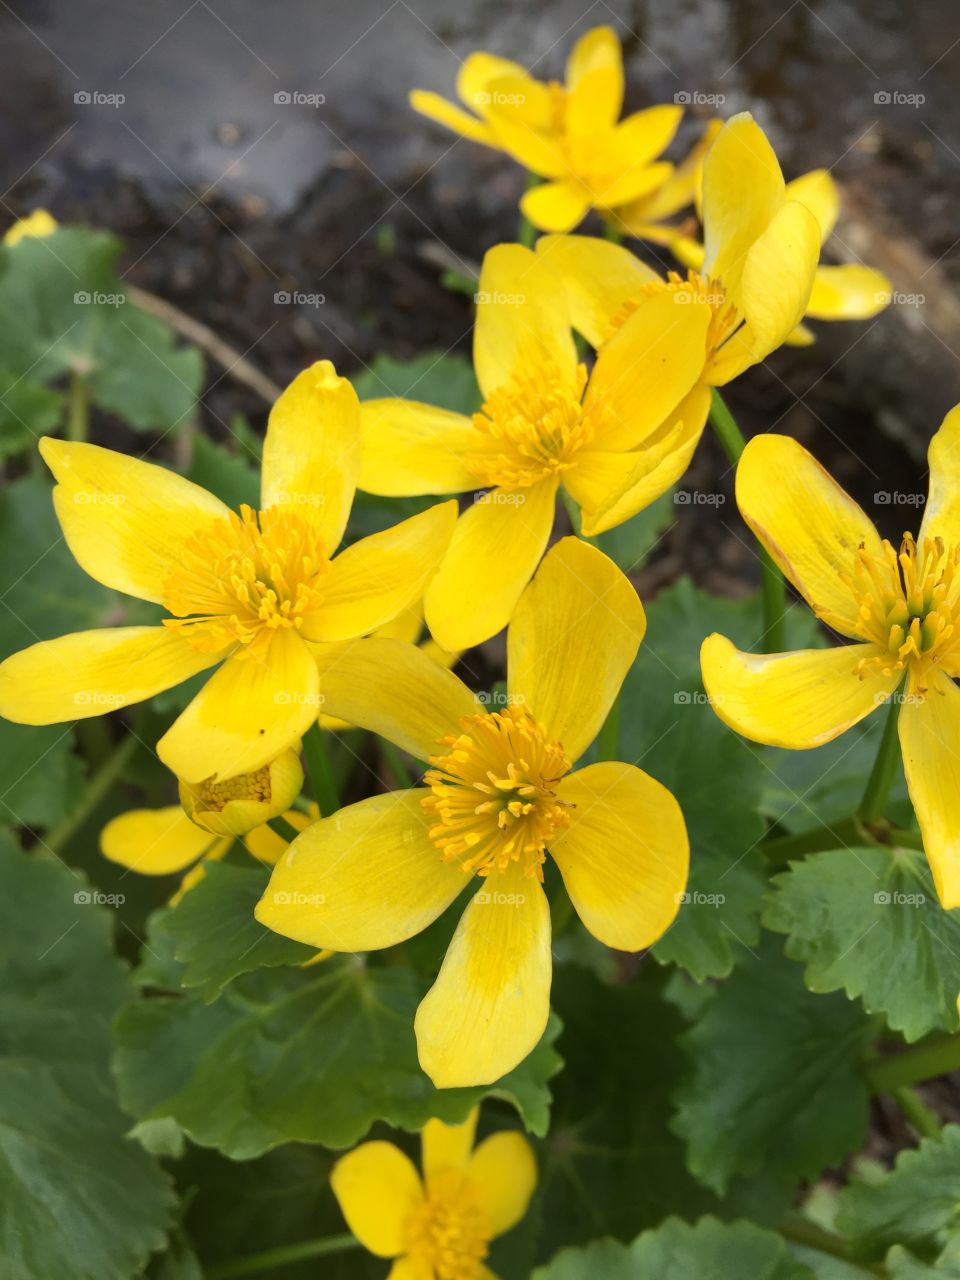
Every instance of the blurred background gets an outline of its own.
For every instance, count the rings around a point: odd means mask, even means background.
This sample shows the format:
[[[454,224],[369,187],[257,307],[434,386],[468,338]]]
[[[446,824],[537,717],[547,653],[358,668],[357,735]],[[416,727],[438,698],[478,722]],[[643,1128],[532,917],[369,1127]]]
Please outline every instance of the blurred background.
[[[410,110],[406,94],[417,86],[451,95],[459,62],[472,49],[487,49],[526,63],[540,78],[558,77],[577,34],[608,23],[622,35],[628,74],[627,110],[674,99],[692,103],[672,154],[682,155],[710,116],[751,109],[772,138],[788,179],[814,167],[827,167],[842,187],[845,211],[825,254],[832,261],[863,261],[888,273],[895,287],[894,305],[869,322],[818,324],[816,347],[781,351],[733,385],[730,398],[747,432],[775,429],[794,434],[815,450],[893,535],[915,518],[873,498],[879,491],[925,489],[924,446],[946,410],[960,398],[958,267],[960,162],[960,12],[950,0],[905,5],[899,0],[597,0],[547,0],[535,7],[492,0],[273,0],[158,0],[146,7],[119,0],[5,0],[0,6],[0,211],[8,221],[40,204],[63,220],[111,229],[124,238],[123,276],[204,324],[255,368],[280,385],[320,356],[354,375],[382,351],[403,359],[425,351],[470,351],[469,300],[441,285],[442,267],[471,268],[492,243],[514,237],[523,173],[507,158],[446,133]],[[645,571],[648,590],[686,570],[713,589],[742,591],[755,569],[730,502],[706,509],[680,508]],[[211,363],[202,408],[205,429],[226,440],[237,412],[263,427],[264,397]],[[704,442],[689,483],[732,494],[731,476],[712,440]]]

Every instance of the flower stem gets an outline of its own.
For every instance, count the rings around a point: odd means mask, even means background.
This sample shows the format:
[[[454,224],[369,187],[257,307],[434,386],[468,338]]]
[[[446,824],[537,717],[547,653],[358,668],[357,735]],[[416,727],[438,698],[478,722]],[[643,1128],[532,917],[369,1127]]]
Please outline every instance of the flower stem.
[[[379,742],[380,753],[383,759],[389,767],[395,782],[399,787],[407,789],[413,787],[414,782],[399,750],[393,743],[381,738]]]
[[[913,1088],[909,1086],[903,1086],[892,1091],[892,1096],[908,1122],[921,1137],[931,1137],[937,1139],[941,1137],[941,1126],[937,1117]]]
[[[226,1280],[230,1278],[255,1274],[304,1260],[360,1248],[360,1243],[352,1234],[342,1234],[267,1250],[205,1268],[206,1280]]]
[[[71,372],[70,377],[67,410],[66,436],[70,441],[85,442],[88,434],[89,408],[88,385],[86,379],[78,372]]]
[[[517,236],[519,243],[528,248],[533,248],[539,233],[523,212],[521,211],[519,218]],[[542,179],[535,173],[527,172],[525,190],[528,191],[541,184]]]
[[[900,688],[892,695],[880,744],[858,811],[859,818],[865,823],[876,822],[883,817],[889,793],[897,774],[900,762],[900,748],[898,734],[898,719],[902,700]]]
[[[302,748],[313,795],[323,817],[329,816],[339,808],[339,796],[332,770],[323,732],[315,722],[302,738]]]
[[[875,1059],[864,1065],[864,1075],[868,1085],[874,1093],[893,1093],[898,1089],[940,1077],[960,1068],[960,1034],[928,1039],[887,1057]]]
[[[278,815],[268,821],[266,825],[285,842],[289,844],[296,839],[300,832],[282,816]]]
[[[618,698],[611,707],[598,736],[597,743],[597,761],[617,761],[620,756],[620,732],[621,710]]]
[[[854,1258],[852,1247],[849,1242],[842,1237],[826,1230],[801,1214],[791,1210],[779,1224],[779,1232],[787,1239],[802,1246],[841,1260],[869,1275],[878,1276],[886,1276],[887,1272],[883,1266]]]
[[[786,590],[783,576],[765,548],[761,544],[759,552],[764,623],[763,647],[773,652],[781,652],[786,648],[784,621],[786,605]],[[712,400],[710,414],[710,422],[719,441],[731,463],[737,465],[745,447],[745,440],[734,418],[717,388],[712,388]]]
[[[87,820],[120,776],[139,745],[138,739],[129,732],[112,751],[97,771],[91,776],[79,805],[48,833],[41,841],[42,847],[58,855]]]

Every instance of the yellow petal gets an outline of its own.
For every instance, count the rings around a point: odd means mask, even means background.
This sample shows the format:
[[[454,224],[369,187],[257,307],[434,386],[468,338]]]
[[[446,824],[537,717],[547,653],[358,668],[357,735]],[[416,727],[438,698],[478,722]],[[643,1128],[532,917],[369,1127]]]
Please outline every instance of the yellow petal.
[[[919,537],[920,541],[942,537],[947,546],[960,545],[960,404],[947,413],[938,430],[931,439],[928,450],[929,490]]]
[[[709,275],[722,278],[725,284],[736,285],[749,248],[766,229],[784,201],[784,182],[777,158],[765,135],[749,113],[743,112],[731,118],[721,129],[705,157],[703,185],[703,218],[705,237],[705,269]]]
[[[828,170],[818,169],[807,173],[787,184],[785,190],[785,200],[790,201],[798,201],[806,206],[816,219],[820,229],[821,243],[826,240],[835,226],[839,213],[839,192],[833,179]]]
[[[9,657],[0,666],[0,715],[17,723],[49,724],[98,716],[141,701],[178,684],[219,661],[220,655],[196,652],[179,635],[163,627],[138,626],[79,632],[36,644]]]
[[[874,269],[856,264],[845,264],[837,266],[818,266],[806,313],[810,318],[823,320],[871,318],[889,305],[893,287],[887,277]]]
[[[537,1181],[537,1166],[531,1145],[521,1133],[513,1131],[502,1131],[489,1136],[475,1150],[468,1164],[468,1177],[494,1236],[502,1235],[520,1222],[525,1215]]]
[[[612,172],[616,177],[605,193],[605,204],[614,207],[634,200],[659,186],[673,174],[673,165],[661,168],[651,164],[669,145],[675,135],[683,114],[682,107],[671,105],[659,105],[634,113],[621,122],[609,135],[598,161],[604,172]],[[648,167],[658,169],[655,179],[644,175]]]
[[[386,1280],[435,1280],[435,1273],[431,1263],[422,1257],[408,1255],[395,1259]],[[481,1273],[477,1280],[488,1280],[488,1276]],[[497,1280],[494,1276],[491,1280]]]
[[[586,928],[605,945],[624,951],[638,951],[652,945],[673,924],[686,884],[690,854],[684,817],[673,794],[641,770],[629,764],[601,762],[565,777],[557,790],[562,801],[573,804],[570,826],[551,841],[550,852],[560,868],[569,897]]]
[[[589,210],[591,202],[589,194],[580,183],[571,178],[542,183],[526,191],[520,201],[521,213],[538,229],[549,232],[570,232],[583,220]]]
[[[261,486],[263,509],[279,505],[311,521],[323,538],[328,556],[339,546],[350,512],[360,470],[361,440],[359,402],[351,383],[339,376],[330,361],[319,361],[298,375],[277,400],[270,414],[264,443]]]
[[[363,448],[359,485],[363,491],[384,496],[415,496],[431,493],[440,494],[466,491],[476,487],[476,478],[463,461],[463,454],[477,450],[479,435],[469,417],[422,403],[394,398],[363,401],[360,408]]]
[[[704,376],[709,385],[720,387],[726,384],[760,359],[760,350],[750,326],[742,323],[708,360]],[[800,326],[792,332],[796,334]]]
[[[577,359],[564,288],[544,260],[529,249],[511,244],[497,246],[484,256],[479,283],[477,312],[474,334],[474,358],[476,373],[483,394],[486,398],[531,364],[546,363],[560,376],[573,381]]]
[[[247,852],[263,865],[271,867],[276,864],[289,846],[288,841],[279,835],[268,826],[264,825],[253,829],[246,834],[243,841]],[[306,813],[299,810],[288,810],[283,814],[284,820],[299,833],[319,819],[319,813],[315,805],[311,805],[312,812]]]
[[[872,669],[861,678],[857,664],[880,653],[876,645],[862,644],[761,656],[739,651],[724,637],[715,633],[705,639],[701,648],[701,666],[704,685],[717,716],[733,729],[756,742],[793,749],[813,748],[833,740],[882,704],[898,685],[903,673],[893,670],[887,675]]]
[[[53,493],[56,513],[69,548],[81,567],[92,577],[107,586],[147,601],[161,602],[169,571],[181,561],[185,540],[212,520],[229,515],[227,507],[203,488],[162,467],[97,446],[44,437],[39,444],[40,453],[58,481]]]
[[[800,347],[807,347],[813,345],[816,341],[816,334],[806,325],[802,323],[794,328],[784,341],[784,345]],[[818,268],[818,274],[821,269],[822,268]]]
[[[532,1051],[544,1033],[548,1018],[551,975],[550,910],[543,889],[535,879],[525,877],[515,864],[509,871],[488,876],[462,916],[435,983],[419,1007],[415,1022],[420,1064],[437,1088],[466,1087],[493,1083],[514,1068]]]
[[[620,42],[615,30],[610,25],[602,25],[585,32],[575,43],[567,60],[565,80],[568,93],[575,92],[584,77],[601,70],[619,75],[622,97],[623,66]],[[619,102],[612,118],[619,114]]]
[[[707,330],[710,320],[710,307],[699,303],[679,305],[675,299],[693,296],[685,292],[664,291],[645,298],[608,341],[601,346],[585,397],[586,406],[602,405],[604,413],[593,444],[598,449],[624,450],[637,447],[669,418],[700,379],[704,369]]]
[[[901,708],[898,727],[908,788],[921,830],[924,847],[942,906],[948,910],[960,906],[960,816],[955,799],[960,791],[960,691],[950,678],[934,666],[924,675],[925,695],[912,690]]]
[[[284,813],[300,794],[305,778],[297,749],[288,749],[262,769],[252,774],[243,774],[220,783],[207,780],[197,785],[179,779],[179,794],[182,807],[190,820],[211,833],[218,835],[242,836]]]
[[[345,952],[375,950],[399,944],[424,930],[450,905],[471,879],[457,864],[443,861],[427,834],[431,823],[421,804],[426,788],[377,795],[349,806],[305,829],[275,866],[269,884],[255,911],[257,920],[275,932],[316,947]]]
[[[506,77],[527,78],[527,73],[521,65],[507,59],[481,51],[470,53],[463,61],[458,72],[456,86],[457,94],[465,105],[482,115],[490,104],[490,86],[493,81]]]
[[[805,206],[797,202],[787,202],[775,215],[769,225],[748,250],[734,301],[753,335],[755,357],[758,361],[780,346],[803,317],[810,297],[819,256],[819,234],[816,219]]]
[[[419,113],[449,129],[475,142],[496,148],[498,143],[487,125],[447,100],[437,93],[423,90],[412,90],[409,95],[410,105]]]
[[[648,239],[649,229],[643,224],[658,223],[694,203],[699,207],[701,191],[704,159],[722,126],[722,120],[714,119],[707,123],[700,138],[666,181],[652,193],[627,206],[618,209],[618,217],[626,226],[629,233]]]
[[[186,815],[180,805],[156,809],[138,809],[121,814],[107,823],[100,834],[100,850],[107,859],[145,875],[164,875],[182,870],[202,857],[212,845],[218,843],[217,837],[195,825]]]
[[[58,224],[55,218],[45,209],[39,208],[12,224],[3,235],[3,243],[7,245],[15,245],[25,238],[43,238],[52,234],[58,229]]]
[[[526,97],[529,82],[518,82],[506,78],[496,81],[494,91],[501,105],[491,104],[487,111],[486,122],[498,146],[531,172],[548,179],[561,177],[568,171],[561,138],[554,128],[548,125],[537,127],[531,122],[531,114],[536,116],[540,109],[540,97],[535,88],[530,95],[532,112],[525,102],[510,102],[522,95]]]
[[[842,634],[862,639],[855,596],[844,580],[852,574],[858,549],[862,546],[870,556],[882,556],[881,538],[870,519],[802,445],[793,439],[772,433],[749,440],[736,472],[736,498],[745,521],[782,570],[822,620]]]
[[[461,717],[477,714],[480,709],[473,693],[455,676],[414,645],[390,638],[371,638],[339,645],[313,646],[319,672],[322,706],[330,714],[381,735],[423,761],[437,752],[439,739],[457,730]]]
[[[421,1165],[428,1184],[432,1176],[449,1169],[462,1170],[466,1168],[473,1148],[479,1108],[475,1106],[465,1121],[458,1125],[448,1125],[436,1119],[429,1120],[421,1131],[422,1154]]]
[[[551,550],[519,603],[508,633],[508,690],[562,743],[569,760],[575,761],[595,737],[616,697],[645,632],[646,622],[643,608],[633,586],[613,562],[596,549],[574,537],[561,539]]]
[[[487,639],[506,626],[547,545],[555,517],[556,480],[550,478],[524,490],[497,489],[479,499],[460,517],[445,557],[424,596],[425,615],[429,629],[439,644],[447,650],[464,650]]]
[[[157,744],[158,757],[179,777],[194,783],[210,778],[227,778],[256,771],[302,738],[315,719],[319,708],[317,667],[307,645],[293,629],[283,629],[274,634],[263,656],[245,651],[228,659],[195,697]]]
[[[359,540],[343,551],[331,564],[324,584],[322,601],[316,610],[304,616],[302,631],[304,637],[314,641],[339,641],[365,635],[394,618],[422,597],[425,587],[449,545],[457,520],[458,509],[455,500],[434,506],[388,529]]]
[[[593,138],[597,135],[613,129],[619,116],[623,97],[623,76],[622,65],[614,66],[597,66],[583,73],[568,94],[565,116],[565,129],[572,138]]]
[[[405,1251],[410,1217],[423,1200],[423,1190],[417,1170],[406,1155],[390,1143],[375,1141],[362,1144],[336,1161],[330,1176],[331,1186],[349,1228],[366,1249],[380,1257],[395,1258]]]
[[[597,349],[608,336],[612,319],[626,303],[641,296],[644,286],[660,278],[625,247],[595,237],[566,235],[546,235],[538,239],[536,252],[561,279],[567,294],[572,325]]]

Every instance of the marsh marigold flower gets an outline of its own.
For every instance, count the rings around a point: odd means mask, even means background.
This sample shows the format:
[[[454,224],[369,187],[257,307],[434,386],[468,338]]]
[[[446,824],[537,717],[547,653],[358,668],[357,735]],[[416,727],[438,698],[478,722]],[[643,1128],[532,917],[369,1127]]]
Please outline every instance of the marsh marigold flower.
[[[918,536],[906,532],[898,548],[882,538],[868,517],[796,440],[778,435],[762,435],[748,442],[737,471],[736,495],[744,520],[823,623],[856,643],[840,647],[764,655],[739,652],[725,637],[714,633],[703,642],[701,660],[704,683],[718,715],[733,728],[754,741],[798,750],[828,743],[894,696],[902,697],[898,725],[907,782],[938,893],[945,908],[960,906],[960,692],[954,682],[960,672],[960,405],[949,412],[929,449],[930,491]]]
[[[820,251],[821,225],[805,203],[788,192],[777,158],[765,135],[748,113],[741,113],[725,124],[705,155],[702,199],[705,246],[701,267],[662,278],[623,247],[593,237],[547,236],[538,241],[537,253],[566,286],[574,326],[595,348],[602,350],[634,315],[666,296],[679,308],[706,313],[701,350],[702,384],[721,387],[751,365],[760,362],[790,337],[808,308]]]
[[[93,716],[152,697],[202,671],[221,665],[156,746],[160,759],[188,784],[256,771],[300,739],[317,717],[322,695],[312,644],[353,638],[379,627],[418,599],[449,541],[456,515],[455,503],[442,504],[355,543],[333,558],[347,523],[360,464],[359,403],[351,386],[324,360],[299,375],[272,408],[264,444],[260,512],[245,506],[236,514],[203,488],[159,466],[92,445],[45,438],[39,448],[57,481],[53,503],[66,541],[81,567],[103,585],[164,607],[162,624],[81,632],[36,644],[0,663],[0,714],[19,723],[43,724]]]
[[[545,550],[554,522],[557,491],[561,485],[581,509],[583,534],[590,536],[621,523],[668,489],[685,470],[710,408],[708,390],[699,385],[710,312],[705,306],[676,307],[666,291],[625,321],[599,356],[590,375],[577,356],[566,293],[548,258],[517,245],[502,245],[486,254],[481,273],[474,338],[474,365],[485,404],[471,417],[410,400],[376,399],[361,403],[364,448],[359,487],[371,493],[394,496],[474,492],[479,497],[459,520],[443,562],[424,594],[426,622],[438,643],[448,650],[466,649],[503,629]]]
[[[338,1160],[331,1174],[331,1186],[351,1231],[370,1252],[395,1261],[387,1280],[496,1280],[485,1264],[491,1240],[512,1229],[524,1217],[537,1182],[536,1162],[529,1142],[517,1131],[501,1131],[490,1136],[473,1148],[478,1112],[475,1108],[464,1124],[454,1126],[430,1119],[421,1132],[422,1177],[406,1154],[388,1141],[365,1142]]]
[[[503,705],[489,710],[454,676],[413,646],[389,639],[368,639],[332,649],[323,675],[331,711],[388,739],[430,765],[422,787],[367,798],[312,826],[281,857],[255,915],[277,932],[320,948],[359,952],[393,946],[424,930],[470,885],[475,891],[458,925],[435,984],[417,1010],[416,1030],[421,1066],[439,1088],[483,1084],[498,1080],[533,1050],[547,1024],[551,978],[550,910],[542,884],[549,852],[584,925],[605,945],[634,952],[653,944],[674,920],[687,875],[689,841],[677,800],[659,783],[632,765],[604,761],[573,771],[607,716],[645,632],[645,613],[629,581],[604,554],[575,538],[565,538],[550,551],[520,602],[507,633],[507,692]]]
[[[617,35],[610,27],[597,27],[578,39],[567,63],[565,83],[538,81],[519,64],[484,52],[473,53],[463,62],[457,80],[457,94],[470,111],[465,111],[435,93],[417,90],[409,96],[413,108],[469,139],[503,151],[545,181],[524,194],[520,208],[533,225],[547,231],[568,231],[577,225],[591,208],[610,213],[657,189],[672,176],[673,166],[657,159],[674,138],[683,110],[676,105],[660,105],[640,111],[619,122],[624,88],[622,53]]]

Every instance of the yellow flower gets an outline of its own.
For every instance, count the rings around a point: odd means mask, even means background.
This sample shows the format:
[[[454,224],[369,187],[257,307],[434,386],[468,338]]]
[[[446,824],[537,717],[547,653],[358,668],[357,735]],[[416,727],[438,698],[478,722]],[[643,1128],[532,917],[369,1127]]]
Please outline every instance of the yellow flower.
[[[92,445],[44,438],[40,451],[58,480],[53,499],[66,542],[85,572],[110,588],[165,606],[163,624],[83,632],[36,644],[0,664],[0,714],[19,723],[44,724],[92,716],[146,699],[216,664],[223,663],[158,743],[159,758],[179,777],[192,784],[257,771],[302,737],[315,719],[323,696],[310,643],[338,641],[366,634],[408,607],[421,594],[449,541],[456,517],[456,503],[442,504],[353,544],[332,560],[347,523],[360,464],[359,406],[353,388],[324,361],[299,374],[271,411],[264,447],[260,513],[244,506],[238,515],[201,487],[161,467]]]
[[[627,578],[599,550],[568,537],[551,549],[520,602],[507,633],[507,692],[504,705],[488,711],[459,679],[412,646],[390,639],[367,639],[332,649],[323,675],[330,708],[345,719],[378,733],[431,765],[423,787],[367,798],[312,826],[278,863],[255,915],[273,930],[314,946],[345,952],[389,948],[419,933],[449,907],[468,884],[478,890],[463,913],[436,982],[418,1009],[416,1029],[421,1066],[439,1088],[492,1083],[532,1051],[547,1024],[551,978],[550,913],[542,882],[547,851],[553,856],[580,919],[600,941],[618,950],[637,951],[653,944],[673,922],[687,877],[688,843],[683,817],[673,794],[633,765],[604,761],[570,772],[599,731],[635,656],[646,626],[642,606]]]
[[[457,95],[475,114],[463,110],[434,93],[416,90],[409,97],[415,109],[465,137],[503,151],[546,182],[527,191],[521,201],[522,212],[535,226],[548,231],[568,231],[575,227],[591,208],[608,212],[635,201],[658,188],[672,175],[672,165],[657,160],[673,138],[682,116],[682,107],[662,104],[633,114],[618,123],[623,101],[623,66],[619,40],[611,27],[597,27],[578,39],[567,63],[565,85],[535,80],[521,65],[484,52],[473,53],[463,62],[457,80]]]
[[[536,1162],[529,1142],[517,1131],[502,1131],[489,1136],[473,1149],[478,1109],[473,1110],[465,1123],[455,1127],[432,1119],[424,1126],[421,1136],[423,1178],[405,1153],[385,1140],[364,1143],[338,1160],[331,1174],[331,1185],[350,1230],[372,1254],[395,1260],[387,1280],[496,1280],[485,1264],[490,1241],[513,1228],[524,1217],[537,1182]]]
[[[589,536],[621,523],[668,489],[685,470],[708,414],[709,394],[699,381],[710,314],[705,306],[677,307],[665,291],[626,321],[600,354],[590,376],[578,361],[565,292],[548,257],[516,245],[499,245],[484,256],[474,338],[474,364],[485,404],[472,418],[420,403],[395,399],[367,400],[360,406],[364,445],[359,487],[372,493],[395,496],[488,490],[460,518],[444,560],[424,595],[425,616],[433,636],[446,650],[461,650],[481,642],[504,627],[546,547],[554,522],[557,490],[561,483],[582,511],[582,531]]]
[[[699,214],[702,207],[703,162],[724,123],[719,119],[712,119],[707,123],[700,138],[666,181],[653,192],[617,210],[612,224],[622,234],[671,248],[695,228],[695,219],[691,217],[682,226],[670,225],[665,221],[693,204]]]
[[[701,270],[690,270],[685,277],[673,271],[665,281],[622,246],[590,237],[544,237],[538,242],[537,253],[566,286],[574,326],[595,348],[603,348],[634,315],[665,296],[687,311],[705,312],[707,320],[701,354],[703,384],[722,386],[750,365],[761,361],[788,338],[804,314],[810,298],[820,250],[820,225],[805,203],[789,195],[777,158],[761,129],[746,112],[725,123],[708,151],[704,167],[702,199],[705,243]]]
[[[777,435],[758,436],[747,444],[736,474],[737,501],[747,524],[822,622],[856,644],[765,656],[739,652],[724,636],[713,634],[703,642],[701,658],[704,683],[720,718],[753,741],[800,750],[828,743],[885,702],[905,682],[898,724],[907,782],[940,898],[945,908],[960,906],[960,692],[954,683],[960,669],[960,405],[948,414],[929,447],[930,490],[919,535],[905,534],[898,550],[881,537],[865,513],[794,439]]]
[[[14,245],[25,237],[43,238],[50,235],[58,229],[58,223],[46,209],[36,209],[25,217],[18,220],[11,225],[3,235],[3,244]]]
[[[289,748],[275,759],[255,772],[235,776],[221,782],[208,778],[197,785],[179,780],[180,801],[186,815],[195,824],[216,835],[227,836],[242,836],[285,812],[299,795],[303,784],[303,771],[297,751]]]

